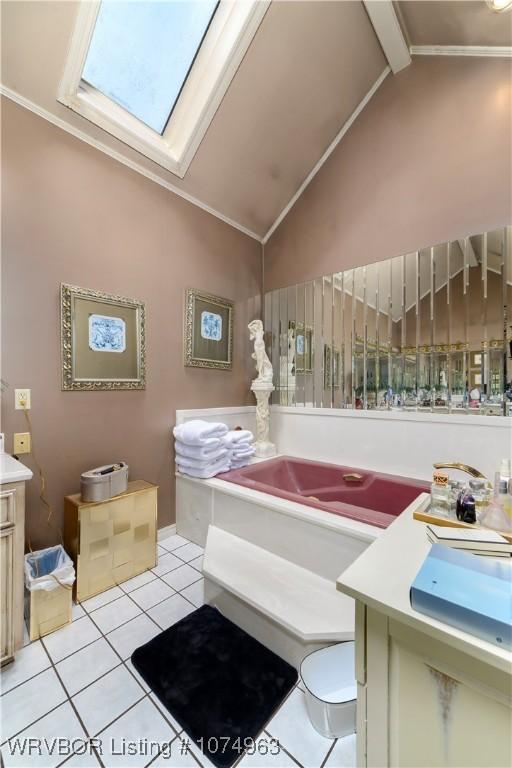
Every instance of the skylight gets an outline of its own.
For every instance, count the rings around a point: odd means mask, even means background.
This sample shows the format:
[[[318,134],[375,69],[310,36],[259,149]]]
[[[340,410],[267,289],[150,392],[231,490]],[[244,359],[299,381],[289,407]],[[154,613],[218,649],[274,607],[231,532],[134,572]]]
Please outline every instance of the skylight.
[[[106,132],[106,145],[124,154],[129,147],[174,174],[183,178],[270,4],[269,0],[81,0],[77,5],[77,14],[68,57],[57,96],[60,102]],[[114,139],[122,141],[123,147],[112,147]]]
[[[181,0],[170,2],[126,2],[115,0],[103,0],[99,9],[82,75],[83,79],[161,135],[163,132],[218,5],[218,0]]]

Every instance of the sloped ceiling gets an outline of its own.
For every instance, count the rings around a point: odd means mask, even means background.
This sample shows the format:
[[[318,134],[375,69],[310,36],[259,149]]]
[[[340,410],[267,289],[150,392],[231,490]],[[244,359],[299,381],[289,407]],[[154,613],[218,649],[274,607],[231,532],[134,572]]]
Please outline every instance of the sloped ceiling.
[[[490,10],[483,0],[401,0],[397,4],[410,45],[453,45],[476,46],[512,46],[512,13],[496,13]]]
[[[32,2],[8,0],[2,3],[2,84],[8,88],[135,162],[261,237],[265,234],[351,114],[386,67],[386,61],[362,2],[273,2],[223,100],[184,179],[169,173],[58,103],[56,97],[78,8],[76,2]]]
[[[362,1],[354,0],[273,0],[183,180],[178,178],[55,101],[79,5],[72,0],[3,0],[1,4],[2,22],[2,85],[13,98],[66,126],[87,141],[103,145],[104,149],[207,208],[259,239],[264,237],[337,135],[388,65]],[[394,4],[409,45],[510,45],[512,41],[512,14],[494,14],[482,0],[432,0],[402,0]]]

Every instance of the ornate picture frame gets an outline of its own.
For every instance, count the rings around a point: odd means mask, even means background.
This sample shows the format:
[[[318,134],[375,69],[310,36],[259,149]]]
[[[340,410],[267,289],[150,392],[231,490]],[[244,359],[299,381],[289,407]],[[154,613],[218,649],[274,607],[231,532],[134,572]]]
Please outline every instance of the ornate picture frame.
[[[295,324],[295,361],[296,373],[313,374],[313,327],[300,322]]]
[[[339,348],[331,345],[324,344],[324,389],[340,389],[340,374],[341,352]]]
[[[185,366],[223,370],[232,370],[233,341],[234,303],[226,299],[194,289],[187,289],[185,299],[184,359]]]
[[[145,303],[141,301],[61,283],[61,338],[62,390],[133,390],[145,388]]]

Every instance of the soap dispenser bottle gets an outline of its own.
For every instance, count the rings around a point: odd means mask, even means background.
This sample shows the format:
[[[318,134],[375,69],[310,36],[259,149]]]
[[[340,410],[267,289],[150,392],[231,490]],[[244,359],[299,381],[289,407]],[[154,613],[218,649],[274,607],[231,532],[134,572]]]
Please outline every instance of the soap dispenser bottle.
[[[433,475],[433,481],[431,487],[431,513],[437,516],[450,518],[451,495],[451,490],[449,484],[449,478],[447,474],[436,470]]]
[[[498,500],[500,496],[507,493],[508,487],[508,483],[511,478],[511,463],[510,459],[502,459],[500,467],[495,473],[494,492],[494,497]]]

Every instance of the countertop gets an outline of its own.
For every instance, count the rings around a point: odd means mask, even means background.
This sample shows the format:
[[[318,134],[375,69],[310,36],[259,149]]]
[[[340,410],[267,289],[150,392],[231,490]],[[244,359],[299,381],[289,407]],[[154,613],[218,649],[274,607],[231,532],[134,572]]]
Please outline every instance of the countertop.
[[[409,592],[415,577],[432,546],[426,535],[426,524],[413,519],[413,509],[426,506],[429,501],[428,493],[423,495],[405,511],[383,532],[381,536],[364,551],[354,563],[345,570],[337,580],[337,589],[390,617],[441,641],[511,675],[512,665],[512,653],[460,630],[416,611],[411,607]]]
[[[33,475],[32,471],[22,463],[8,454],[0,453],[0,484],[5,484],[9,483],[27,481],[31,479]]]

